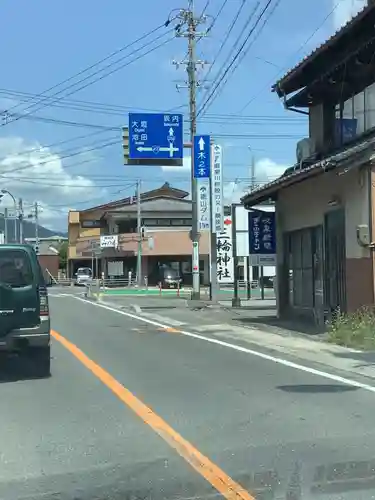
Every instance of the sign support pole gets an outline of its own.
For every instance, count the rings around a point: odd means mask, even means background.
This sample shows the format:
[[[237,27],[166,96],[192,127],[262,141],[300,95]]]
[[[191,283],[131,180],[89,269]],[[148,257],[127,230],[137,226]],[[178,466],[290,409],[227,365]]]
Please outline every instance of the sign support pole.
[[[4,209],[4,242],[7,243],[8,243],[8,209],[6,206]]]
[[[137,283],[139,288],[142,287],[142,239],[141,216],[141,182],[139,179],[137,182],[137,229],[138,237],[137,260]]]
[[[232,235],[232,245],[234,268],[233,266],[234,288],[234,294],[232,300],[232,307],[241,307],[241,300],[239,296],[238,290],[239,280],[239,271],[237,251],[237,243],[236,220],[236,204],[231,204],[231,209],[232,229],[231,227]]]
[[[210,201],[209,205],[210,209],[210,252],[209,256],[210,262],[209,261],[210,269],[210,300],[215,302],[218,298],[218,292],[219,290],[217,272],[217,236],[215,230],[213,226],[213,202],[211,194],[212,192],[212,177],[214,157],[213,150],[213,141],[211,141],[210,151],[211,157],[211,166],[209,180],[209,189]]]

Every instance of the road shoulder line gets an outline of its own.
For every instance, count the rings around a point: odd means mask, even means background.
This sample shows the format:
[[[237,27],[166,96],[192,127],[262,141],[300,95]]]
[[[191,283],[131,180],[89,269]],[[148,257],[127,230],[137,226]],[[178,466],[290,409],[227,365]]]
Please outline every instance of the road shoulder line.
[[[265,360],[291,368],[353,387],[363,389],[370,392],[375,393],[375,386],[361,382],[325,371],[314,368],[279,357],[236,344],[221,340],[190,332],[185,330],[180,329],[175,331],[182,335],[212,344],[231,349],[240,352],[252,355]],[[73,298],[93,306],[101,308],[163,329],[167,331],[171,328],[171,325],[166,324],[141,316],[100,303],[90,301],[74,296]]]

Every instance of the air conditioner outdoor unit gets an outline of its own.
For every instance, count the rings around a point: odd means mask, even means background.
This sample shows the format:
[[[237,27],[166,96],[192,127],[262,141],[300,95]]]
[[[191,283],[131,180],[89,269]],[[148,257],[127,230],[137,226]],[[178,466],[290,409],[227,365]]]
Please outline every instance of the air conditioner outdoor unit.
[[[312,157],[315,153],[315,146],[314,141],[310,138],[304,138],[297,143],[296,149],[296,153],[297,161],[300,165],[306,160]]]

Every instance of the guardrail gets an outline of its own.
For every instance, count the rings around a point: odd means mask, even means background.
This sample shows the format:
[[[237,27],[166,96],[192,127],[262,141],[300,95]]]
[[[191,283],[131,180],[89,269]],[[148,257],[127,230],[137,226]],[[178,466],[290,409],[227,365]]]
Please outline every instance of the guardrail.
[[[139,287],[136,280],[123,277],[116,278],[94,279],[91,281],[103,292],[112,290],[113,289],[122,290],[127,290],[131,289],[137,291],[143,290],[143,291],[159,289],[159,285],[148,285],[147,278],[144,282],[143,286]],[[249,298],[256,297],[260,295],[264,296],[268,298],[274,296],[274,289],[269,287],[261,287],[258,280],[253,280],[249,282],[242,280],[238,280],[238,291],[241,298]],[[232,297],[234,293],[234,282],[230,283],[221,283],[219,286],[221,296],[225,296]],[[75,278],[59,278],[52,278],[52,284],[60,286],[75,286]],[[185,296],[190,292],[192,288],[191,285],[186,285],[182,284],[180,288],[175,291]],[[204,295],[209,295],[210,285],[202,285],[201,290]]]
[[[118,296],[123,295],[138,295],[169,298],[178,297],[185,298],[190,298],[192,291],[192,287],[179,287],[172,289],[164,289],[160,286],[140,287],[133,286],[112,288],[105,286],[105,280],[95,279],[86,284],[85,293],[86,296],[98,300],[104,295],[114,295]],[[254,281],[250,283],[243,281],[238,281],[237,296],[240,300],[261,299],[275,299],[275,292],[273,288],[261,289],[258,282]],[[234,284],[229,284],[219,288],[218,295],[218,300],[232,300],[235,296],[235,291]],[[201,297],[207,300],[210,296],[210,286],[201,287]]]

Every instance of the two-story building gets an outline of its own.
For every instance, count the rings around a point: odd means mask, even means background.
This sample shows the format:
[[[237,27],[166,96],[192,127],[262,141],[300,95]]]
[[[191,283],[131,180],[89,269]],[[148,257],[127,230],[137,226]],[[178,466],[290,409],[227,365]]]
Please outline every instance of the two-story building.
[[[130,270],[135,275],[138,249],[141,238],[142,274],[145,278],[151,274],[156,265],[166,263],[179,270],[186,284],[192,280],[191,258],[192,246],[190,235],[192,216],[192,206],[187,192],[171,187],[167,182],[158,189],[143,193],[140,197],[141,227],[141,236],[138,232],[138,210],[136,196],[131,196],[127,198],[81,211],[69,211],[68,232],[69,240],[68,263],[69,275],[73,276],[78,267],[92,267],[98,256],[98,272],[107,276],[115,274],[120,277],[127,277]],[[209,240],[207,232],[201,234],[200,245],[202,283],[207,283],[209,279],[208,257],[209,251]],[[100,248],[100,235],[117,235],[117,248]]]
[[[352,311],[362,306],[374,303],[375,177],[375,7],[372,3],[277,82],[273,88],[288,110],[309,115],[309,137],[298,142],[296,163],[278,179],[243,197],[242,201],[247,209],[269,198],[275,201],[277,227],[277,304],[279,316],[311,318],[321,326],[334,310]]]

